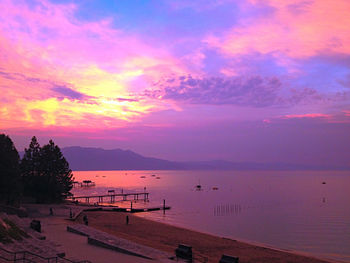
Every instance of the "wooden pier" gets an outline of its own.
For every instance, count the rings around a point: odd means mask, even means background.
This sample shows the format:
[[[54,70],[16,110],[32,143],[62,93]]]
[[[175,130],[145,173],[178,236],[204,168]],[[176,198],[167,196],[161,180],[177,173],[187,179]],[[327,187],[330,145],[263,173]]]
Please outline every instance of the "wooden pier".
[[[82,182],[74,181],[73,184],[73,188],[80,187],[92,187],[96,185],[95,182],[94,182],[90,180],[85,180]]]
[[[110,208],[106,207],[90,208],[84,209],[84,211],[101,211],[118,212],[137,213],[144,212],[158,211],[163,210],[163,211],[172,209],[171,208],[170,206],[165,206],[163,207],[155,207],[137,208],[126,208],[118,207]]]
[[[97,201],[98,199],[98,203],[103,203],[105,199],[111,203],[118,201],[138,200],[142,200],[147,201],[149,200],[149,193],[147,192],[143,192],[141,193],[128,193],[110,194],[100,195],[80,196],[72,196],[67,199],[69,199],[73,201],[84,200],[84,198],[86,203],[90,203],[90,199],[94,199]],[[119,198],[117,197],[121,197],[121,199],[119,200],[115,200]],[[133,199],[128,199],[128,197],[133,197]]]

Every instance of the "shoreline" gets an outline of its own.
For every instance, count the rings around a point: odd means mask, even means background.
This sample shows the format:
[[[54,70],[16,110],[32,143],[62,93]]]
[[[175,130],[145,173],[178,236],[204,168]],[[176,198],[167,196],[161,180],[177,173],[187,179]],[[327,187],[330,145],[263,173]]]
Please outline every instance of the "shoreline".
[[[138,216],[138,213],[135,213],[134,215],[150,221],[158,223],[176,227],[193,232],[195,232],[212,236],[217,238],[226,239],[235,242],[239,242],[244,243],[248,245],[265,248],[278,251],[280,252],[291,253],[297,255],[316,259],[322,261],[333,263],[348,263],[345,261],[337,260],[318,257],[319,256],[306,252],[297,250],[289,249],[278,248],[268,244],[255,241],[251,240],[240,239],[236,239],[229,237],[221,236],[208,232],[196,230],[197,229],[188,228],[184,226],[162,222],[155,220],[146,217]]]
[[[328,259],[321,259],[307,253],[298,251],[279,249],[265,244],[261,244],[254,242],[248,242],[225,237],[216,236],[212,234],[200,232],[195,230],[160,222],[132,214],[126,213],[103,211],[96,211],[92,212],[82,212],[89,217],[89,226],[143,245],[149,246],[169,253],[173,253],[178,244],[184,243],[193,247],[194,255],[198,254],[207,257],[210,262],[218,262],[223,254],[238,256],[241,262],[250,262],[275,263],[290,262],[301,263],[308,262],[312,263],[341,262]],[[130,224],[126,226],[125,219],[128,215],[130,219]],[[77,222],[83,223],[81,214],[77,219]]]

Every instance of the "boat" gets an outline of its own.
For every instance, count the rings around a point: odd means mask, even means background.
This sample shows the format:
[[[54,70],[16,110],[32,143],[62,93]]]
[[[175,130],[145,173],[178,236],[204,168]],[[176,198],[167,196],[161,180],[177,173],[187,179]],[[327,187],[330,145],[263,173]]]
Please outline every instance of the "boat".
[[[212,187],[212,190],[218,190],[218,187]]]
[[[195,188],[197,191],[201,191],[202,189],[200,182],[200,179],[198,183],[195,187]]]
[[[146,178],[146,176],[140,176],[140,178]]]
[[[160,177],[156,177],[156,179],[160,179]]]

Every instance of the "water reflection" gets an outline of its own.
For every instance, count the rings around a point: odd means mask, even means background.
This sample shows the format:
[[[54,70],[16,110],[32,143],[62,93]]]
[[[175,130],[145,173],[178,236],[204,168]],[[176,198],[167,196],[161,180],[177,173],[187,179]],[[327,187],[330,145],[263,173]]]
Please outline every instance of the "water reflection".
[[[74,172],[77,181],[91,180],[96,182],[96,186],[88,189],[74,188],[73,192],[78,195],[91,194],[107,194],[109,190],[113,190],[117,193],[143,192],[145,188],[150,194],[150,202],[133,202],[133,206],[161,207],[164,199],[171,208],[163,215],[163,211],[140,214],[140,216],[163,222],[231,238],[258,242],[284,249],[298,250],[314,254],[321,257],[350,261],[350,193],[350,172],[297,172],[293,171],[279,172],[265,171],[261,172],[239,171],[93,171]],[[112,205],[130,207],[130,202],[117,202]],[[199,181],[201,186],[200,191],[196,190]]]

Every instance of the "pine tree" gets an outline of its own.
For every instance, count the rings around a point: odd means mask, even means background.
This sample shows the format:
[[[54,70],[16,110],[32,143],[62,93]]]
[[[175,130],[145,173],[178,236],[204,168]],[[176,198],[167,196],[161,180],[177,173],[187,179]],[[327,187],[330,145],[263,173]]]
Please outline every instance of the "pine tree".
[[[16,205],[20,199],[20,180],[19,159],[19,155],[10,137],[4,134],[0,134],[0,199],[8,205]]]
[[[41,152],[40,159],[43,181],[46,186],[43,192],[45,197],[50,202],[58,202],[65,198],[69,193],[72,188],[73,179],[73,175],[68,163],[64,157],[59,147],[50,139],[49,144],[45,145],[41,148]]]
[[[25,185],[25,195],[34,197],[38,203],[53,202],[58,202],[63,200],[69,193],[72,188],[73,179],[73,175],[68,163],[64,157],[59,147],[50,139],[49,144],[45,145],[41,148],[34,135],[28,149],[25,149],[25,154],[22,160],[21,164],[22,178]]]
[[[40,158],[40,154],[41,149],[39,144],[35,136],[33,136],[30,144],[28,150],[26,147],[25,152],[20,165],[23,185],[24,187],[24,196],[35,196],[38,189],[38,184],[40,180],[41,172],[40,162],[41,162]]]

